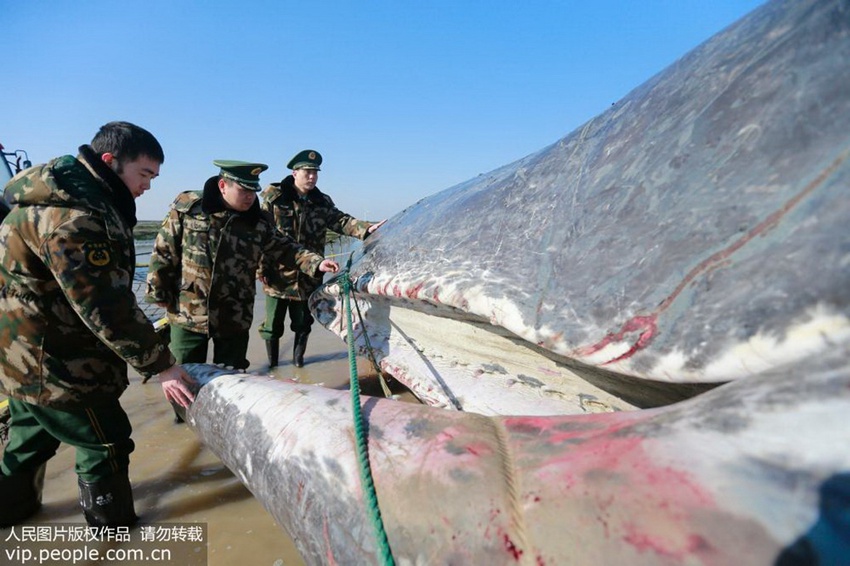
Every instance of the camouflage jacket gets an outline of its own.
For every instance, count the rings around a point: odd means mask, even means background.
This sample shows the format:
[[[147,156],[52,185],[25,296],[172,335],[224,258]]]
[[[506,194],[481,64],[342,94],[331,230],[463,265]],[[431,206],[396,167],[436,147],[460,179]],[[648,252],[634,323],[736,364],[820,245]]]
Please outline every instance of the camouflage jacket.
[[[57,408],[77,408],[119,397],[128,384],[127,362],[147,377],[169,368],[175,360],[137,303],[132,289],[135,255],[132,228],[135,224],[135,204],[129,190],[87,145],[82,147],[79,158],[68,155],[21,172],[8,183],[4,196],[14,206],[0,228],[0,383],[3,393],[30,403]]]
[[[321,192],[317,187],[309,191],[303,200],[295,190],[293,177],[289,175],[280,183],[273,183],[262,192],[263,209],[272,214],[275,224],[280,231],[315,253],[324,253],[327,230],[363,240],[367,237],[371,223],[359,220],[337,209],[331,197]],[[264,287],[265,294],[279,298],[305,300],[322,283],[322,276],[316,277],[298,272],[285,265],[280,265]]]
[[[271,274],[281,263],[313,275],[324,257],[308,251],[285,235],[278,232],[268,215],[262,212],[257,201],[249,211],[240,213],[226,208],[217,185],[218,179],[217,175],[206,182],[203,192],[189,191],[180,194],[172,205],[156,239],[148,272],[146,301],[166,304],[170,322],[192,331],[218,337],[247,331],[252,324],[256,273]]]

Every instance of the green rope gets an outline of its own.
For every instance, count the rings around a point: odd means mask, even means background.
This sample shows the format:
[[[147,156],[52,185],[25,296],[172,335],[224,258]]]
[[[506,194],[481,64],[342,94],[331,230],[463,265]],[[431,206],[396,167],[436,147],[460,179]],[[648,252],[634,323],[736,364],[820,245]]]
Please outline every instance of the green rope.
[[[352,315],[350,304],[350,297],[352,286],[348,271],[351,261],[350,257],[348,265],[342,274],[344,306],[346,316],[348,353],[350,376],[350,384],[357,454],[363,488],[371,521],[375,530],[380,558],[383,565],[391,565],[395,564],[384,527],[378,502],[369,460],[367,436],[360,406],[360,390],[355,360]]]

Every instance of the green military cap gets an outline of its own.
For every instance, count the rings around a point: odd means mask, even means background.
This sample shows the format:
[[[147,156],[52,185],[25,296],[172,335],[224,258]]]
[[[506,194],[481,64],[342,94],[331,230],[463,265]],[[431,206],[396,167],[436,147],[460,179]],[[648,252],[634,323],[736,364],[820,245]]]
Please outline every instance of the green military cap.
[[[302,168],[320,170],[320,166],[322,162],[322,157],[320,153],[314,150],[307,149],[300,152],[291,159],[287,165],[287,168],[294,170]]]
[[[257,192],[261,190],[259,179],[259,174],[269,168],[266,164],[248,162],[233,160],[214,160],[213,164],[221,168],[220,176],[234,181],[246,189]]]

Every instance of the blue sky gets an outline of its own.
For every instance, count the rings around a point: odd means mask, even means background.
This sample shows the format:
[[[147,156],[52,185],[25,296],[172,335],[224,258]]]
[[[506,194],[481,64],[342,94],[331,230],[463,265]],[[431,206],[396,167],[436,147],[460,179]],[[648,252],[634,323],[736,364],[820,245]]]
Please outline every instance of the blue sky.
[[[262,184],[282,179],[288,159],[305,147],[319,150],[325,158],[318,184],[344,211],[370,221],[391,216],[424,197],[525,156],[565,136],[717,32],[763,3],[746,0],[544,1],[540,0],[256,2],[155,0],[135,1],[0,1],[0,47],[6,64],[0,83],[0,142],[8,149],[25,149],[35,164],[75,150],[89,141],[99,126],[111,120],[128,120],[151,130],[163,145],[167,159],[152,189],[137,201],[139,219],[160,220],[178,192],[198,188],[215,172],[212,159],[240,159],[268,163]]]

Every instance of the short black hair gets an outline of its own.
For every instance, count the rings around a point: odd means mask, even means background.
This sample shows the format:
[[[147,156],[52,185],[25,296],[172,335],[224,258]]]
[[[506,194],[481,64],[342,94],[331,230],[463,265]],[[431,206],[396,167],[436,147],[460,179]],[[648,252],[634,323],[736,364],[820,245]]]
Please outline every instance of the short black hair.
[[[90,145],[97,154],[111,153],[119,160],[127,162],[133,161],[140,156],[145,156],[161,164],[164,163],[164,153],[162,147],[153,135],[146,130],[129,122],[115,121],[103,125],[94,137]]]

